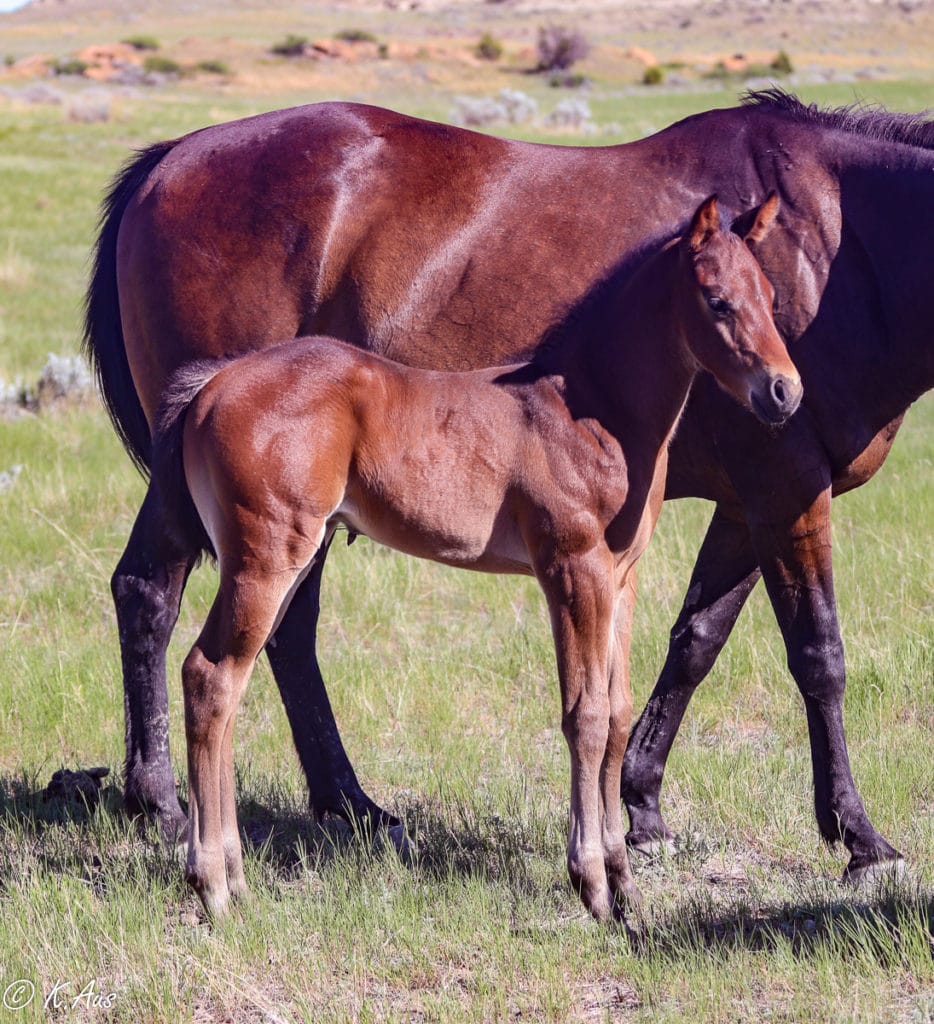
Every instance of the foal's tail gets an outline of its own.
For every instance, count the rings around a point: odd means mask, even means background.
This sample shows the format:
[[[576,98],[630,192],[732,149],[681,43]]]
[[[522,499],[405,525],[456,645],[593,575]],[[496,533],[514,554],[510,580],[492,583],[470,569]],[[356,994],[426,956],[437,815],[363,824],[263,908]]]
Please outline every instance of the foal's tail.
[[[151,486],[157,493],[170,532],[184,549],[208,553],[215,557],[213,546],[199,516],[186,482],[183,458],[183,433],[187,411],[197,396],[210,380],[233,360],[222,359],[196,361],[186,364],[173,374],[164,390],[155,420],[151,453]]]

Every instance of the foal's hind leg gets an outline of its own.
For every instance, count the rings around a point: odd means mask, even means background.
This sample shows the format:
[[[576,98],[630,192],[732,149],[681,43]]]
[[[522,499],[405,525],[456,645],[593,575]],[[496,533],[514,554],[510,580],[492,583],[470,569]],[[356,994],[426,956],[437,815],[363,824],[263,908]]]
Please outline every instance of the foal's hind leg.
[[[116,611],[122,660],[126,733],[125,804],[131,813],[154,813],[167,839],[175,839],[185,825],[185,817],[178,803],[169,749],[165,654],[178,614],[182,592],[194,560],[194,553],[180,549],[165,533],[165,516],[151,487],[139,512],[124,553],[112,577],[111,585]]]
[[[606,874],[601,805],[601,769],[607,748],[610,716],[608,656],[613,609],[613,567],[610,552],[593,550],[581,555],[551,560],[535,567],[550,609],[562,697],[562,729],[568,745],[571,765],[571,791],[567,864],[571,881],[592,916],[606,922],[621,916]]]
[[[233,566],[221,555],[221,585],[202,633],[184,663],[183,674],[190,791],[189,844],[186,876],[198,893],[210,915],[224,914],[230,896],[246,892],[235,804],[232,741],[235,713],[256,659],[274,628],[282,605],[304,568],[302,564],[279,568],[270,563],[240,562]]]

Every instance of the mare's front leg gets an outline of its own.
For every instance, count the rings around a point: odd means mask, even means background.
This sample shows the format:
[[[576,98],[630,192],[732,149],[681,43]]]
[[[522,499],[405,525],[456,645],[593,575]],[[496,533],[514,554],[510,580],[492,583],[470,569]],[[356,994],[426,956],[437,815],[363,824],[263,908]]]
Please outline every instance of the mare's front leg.
[[[831,490],[829,479],[803,513],[781,520],[766,512],[753,515],[752,534],[767,589],[785,641],[789,667],[805,702],[812,758],[815,808],[820,833],[830,844],[842,839],[851,855],[843,880],[856,883],[903,862],[901,856],[877,831],[868,818],[851,773],[843,723],[843,700],[846,680],[844,653],[835,606],[830,525]]]
[[[330,813],[371,823],[374,827],[398,827],[399,822],[370,799],[360,785],[342,743],[316,656],[316,636],[320,610],[320,592],[325,559],[331,542],[329,538],[319,550],[312,569],[295,594],[281,623],[267,645],[266,650],[288,717],[294,741],[309,788],[311,809],[318,818]]]
[[[583,554],[537,560],[536,571],[548,603],[555,643],[562,702],[562,730],[570,751],[571,791],[567,863],[571,882],[593,917],[607,922],[620,916],[606,873],[601,800],[601,774],[609,737],[610,715],[609,680],[609,648],[614,599],[612,558],[607,548],[595,548]]]
[[[664,668],[632,733],[623,764],[622,793],[630,818],[629,845],[643,853],[654,853],[658,847],[672,843],[673,837],[661,816],[659,801],[664,772],[671,747],[694,691],[710,671],[731,632],[746,599],[759,578],[758,563],[745,522],[732,518],[717,508],[709,526],[694,569],[682,609],[672,629]]]
[[[126,754],[124,802],[130,813],[154,814],[166,839],[175,840],[187,820],[179,805],[170,757],[166,673],[166,650],[177,619],[181,596],[196,554],[182,549],[168,534],[165,515],[151,486],[138,514],[126,548],[110,582],[117,615],[123,674]]]

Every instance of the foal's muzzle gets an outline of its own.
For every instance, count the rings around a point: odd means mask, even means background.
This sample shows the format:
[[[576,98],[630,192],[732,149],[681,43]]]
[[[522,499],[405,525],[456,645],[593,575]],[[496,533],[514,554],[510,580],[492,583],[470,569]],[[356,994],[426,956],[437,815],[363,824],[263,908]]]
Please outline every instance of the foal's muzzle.
[[[783,423],[797,410],[803,395],[803,387],[799,378],[775,373],[751,392],[751,405],[758,418],[767,425],[778,425]]]

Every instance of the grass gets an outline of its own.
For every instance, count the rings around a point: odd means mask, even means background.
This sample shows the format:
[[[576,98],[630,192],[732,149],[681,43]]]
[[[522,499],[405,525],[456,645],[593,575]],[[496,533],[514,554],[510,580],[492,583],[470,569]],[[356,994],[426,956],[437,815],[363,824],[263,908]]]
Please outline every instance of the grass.
[[[23,464],[17,483],[0,497],[0,862],[0,990],[21,978],[67,1002],[55,1019],[138,1021],[486,1021],[512,1018],[553,1021],[930,1021],[934,1015],[932,760],[934,519],[934,403],[929,396],[912,410],[879,480],[835,502],[836,581],[849,665],[846,716],[854,771],[872,819],[908,857],[913,877],[896,889],[852,895],[836,885],[844,857],[821,846],[812,821],[806,727],[768,604],[756,591],[711,677],[698,692],[672,756],[664,796],[669,822],[685,840],[679,856],[638,868],[649,917],[638,939],[608,934],[589,922],[564,878],[567,766],[546,614],[533,581],[458,573],[391,554],[363,540],[334,552],[326,573],[320,653],[348,750],[368,791],[405,817],[418,844],[412,865],[332,822],[322,829],[306,818],[304,790],[273,681],[264,663],[255,673],[238,721],[239,800],[253,900],[236,918],[211,929],[202,922],[173,859],[150,833],[122,817],[114,775],[95,809],[44,802],[40,793],[58,766],[120,765],[123,735],[118,649],[108,583],[143,491],[100,409],[81,405],[0,422],[0,470]],[[49,352],[74,351],[98,197],[129,147],[298,99],[291,91],[256,97],[186,83],[115,101],[115,115],[105,123],[72,124],[60,108],[0,105],[0,377],[35,377]],[[637,708],[651,689],[710,509],[698,501],[669,504],[644,563],[632,663]],[[734,102],[730,92],[617,96],[607,87],[589,98],[597,120],[619,125],[611,140],[632,138],[707,106]],[[212,600],[214,576],[202,567],[190,585],[170,655],[171,728],[178,776],[185,777],[178,667]],[[920,80],[873,84],[874,97],[901,109],[934,105],[934,85]],[[445,117],[451,96],[401,91],[387,102],[428,116]],[[838,103],[852,97],[842,85],[804,90],[806,98]],[[46,1020],[39,998],[14,1019]]]

